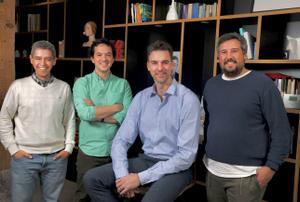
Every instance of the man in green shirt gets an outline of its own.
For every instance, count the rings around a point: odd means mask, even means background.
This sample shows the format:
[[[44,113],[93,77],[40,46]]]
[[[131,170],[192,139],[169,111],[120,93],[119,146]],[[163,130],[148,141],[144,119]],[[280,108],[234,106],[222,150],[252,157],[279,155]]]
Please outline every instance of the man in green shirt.
[[[114,61],[115,53],[114,46],[106,39],[103,38],[93,43],[91,49],[91,60],[95,66],[95,71],[77,80],[74,85],[73,90],[74,102],[77,113],[81,120],[79,128],[79,149],[77,159],[77,182],[76,201],[90,201],[84,190],[82,179],[85,172],[92,168],[102,165],[111,161],[110,156],[112,141],[118,129],[126,114],[128,108],[132,99],[132,95],[130,87],[127,81],[116,76],[111,73],[110,69]]]

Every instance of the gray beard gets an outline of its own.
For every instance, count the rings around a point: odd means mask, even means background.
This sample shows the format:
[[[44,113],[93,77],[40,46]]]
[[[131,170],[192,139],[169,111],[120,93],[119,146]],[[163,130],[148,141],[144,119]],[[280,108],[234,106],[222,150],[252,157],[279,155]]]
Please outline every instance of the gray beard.
[[[228,72],[225,68],[223,69],[222,70],[226,77],[233,78],[239,76],[242,72],[243,71],[243,67],[237,66],[235,70],[229,71]]]

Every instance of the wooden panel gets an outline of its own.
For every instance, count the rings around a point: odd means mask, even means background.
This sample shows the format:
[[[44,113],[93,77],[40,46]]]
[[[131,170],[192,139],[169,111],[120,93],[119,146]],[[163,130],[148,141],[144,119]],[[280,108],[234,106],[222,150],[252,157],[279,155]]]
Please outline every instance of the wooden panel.
[[[10,164],[10,153],[9,155],[8,150],[7,152],[1,144],[0,145],[0,171],[6,169],[8,169]]]
[[[15,73],[14,68],[15,70],[14,57],[14,51],[15,19],[15,1],[9,0],[2,0],[0,3],[0,45],[1,43],[0,50],[0,105],[1,107],[6,92],[9,86],[14,79]],[[8,153],[4,149],[0,144],[0,170],[7,169],[9,166],[9,161],[10,157]]]
[[[7,0],[3,0],[0,4],[0,45],[1,43],[0,50],[0,86],[0,105],[1,105],[7,89],[11,83],[14,79],[14,74],[15,76],[14,69],[14,45],[15,23],[15,1]]]

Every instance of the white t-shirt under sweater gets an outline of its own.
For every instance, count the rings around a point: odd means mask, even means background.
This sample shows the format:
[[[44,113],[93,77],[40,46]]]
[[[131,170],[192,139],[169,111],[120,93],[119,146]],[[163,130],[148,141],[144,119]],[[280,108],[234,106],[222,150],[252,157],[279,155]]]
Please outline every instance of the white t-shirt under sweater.
[[[247,166],[233,165],[225,163],[219,162],[209,158],[206,155],[203,157],[203,161],[208,171],[215,175],[219,177],[228,178],[238,178],[252,176],[250,175],[256,174],[256,170],[260,167],[254,166]],[[234,78],[229,78],[224,75],[223,73],[222,78],[222,79],[227,80],[236,80],[241,78],[245,76],[251,72],[252,71],[248,71],[242,75],[239,76]]]
[[[33,80],[31,76],[14,81],[7,93],[1,109],[0,118],[0,138],[3,145],[7,148],[11,155],[15,153],[19,150],[23,150],[31,154],[50,154],[64,149],[70,153],[72,152],[74,146],[75,126],[75,115],[70,87],[68,84],[55,78],[54,81],[45,87],[41,86]]]

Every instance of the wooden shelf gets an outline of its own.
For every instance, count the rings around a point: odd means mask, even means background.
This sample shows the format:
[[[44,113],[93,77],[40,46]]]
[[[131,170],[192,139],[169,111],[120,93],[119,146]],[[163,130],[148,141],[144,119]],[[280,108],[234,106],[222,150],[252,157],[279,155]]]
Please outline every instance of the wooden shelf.
[[[246,13],[242,14],[238,14],[226,15],[220,16],[221,21],[222,20],[227,19],[234,19],[249,18],[254,18],[260,16],[256,13]]]
[[[245,61],[247,62],[245,63],[252,64],[300,64],[300,60],[296,60],[280,59],[262,59],[254,60],[250,59]]]
[[[46,33],[49,31],[46,29],[44,30],[40,30],[36,31],[24,32],[26,31],[22,32],[24,31],[19,32],[15,32],[15,34],[19,35],[28,34],[37,34],[42,33]]]
[[[112,25],[104,25],[104,28],[120,28],[128,26],[125,24],[114,24]]]
[[[121,59],[115,59],[115,62],[125,62],[125,59],[123,58]]]
[[[300,114],[300,109],[298,109],[286,108],[287,113],[298,114]]]
[[[46,2],[44,2],[31,4],[25,5],[17,5],[16,8],[19,9],[26,9],[38,7],[45,6],[52,4],[64,3],[66,1],[64,0],[50,0]],[[19,0],[21,1],[23,0]]]
[[[291,163],[296,164],[296,159],[290,158],[285,158],[284,161],[287,162]]]
[[[73,57],[75,58],[70,57],[66,57],[62,58],[61,57],[57,58],[57,60],[62,61],[90,61],[90,58],[77,58]]]

